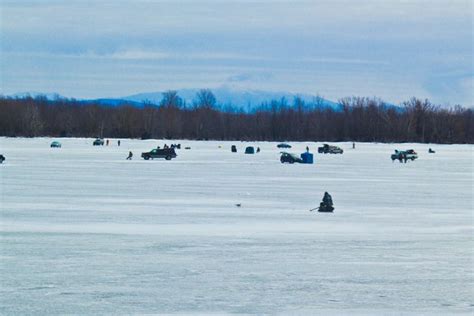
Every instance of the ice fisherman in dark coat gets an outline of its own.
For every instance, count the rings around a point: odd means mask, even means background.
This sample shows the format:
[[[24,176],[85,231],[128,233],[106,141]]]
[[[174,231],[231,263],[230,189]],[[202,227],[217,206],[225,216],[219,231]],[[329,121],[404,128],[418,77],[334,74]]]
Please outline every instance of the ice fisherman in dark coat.
[[[323,198],[323,203],[326,205],[333,206],[333,203],[331,195],[327,192],[325,192]]]
[[[322,202],[320,204],[319,211],[322,212],[331,212],[334,210],[333,203],[331,195],[327,192],[325,192],[323,198]]]

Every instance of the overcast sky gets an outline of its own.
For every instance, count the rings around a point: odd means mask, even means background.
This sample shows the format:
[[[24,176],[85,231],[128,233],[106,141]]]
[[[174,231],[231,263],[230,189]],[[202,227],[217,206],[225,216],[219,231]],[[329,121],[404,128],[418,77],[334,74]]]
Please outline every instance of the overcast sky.
[[[284,91],[318,94],[332,100],[347,96],[377,96],[395,104],[414,96],[429,99],[437,103],[473,105],[473,0],[449,0],[411,1],[389,0],[237,1],[63,1],[45,0],[41,1],[1,0],[1,93],[8,94],[27,91],[56,92],[69,97],[83,98],[102,97],[118,97],[136,93],[184,88],[210,88],[224,85],[241,89]]]

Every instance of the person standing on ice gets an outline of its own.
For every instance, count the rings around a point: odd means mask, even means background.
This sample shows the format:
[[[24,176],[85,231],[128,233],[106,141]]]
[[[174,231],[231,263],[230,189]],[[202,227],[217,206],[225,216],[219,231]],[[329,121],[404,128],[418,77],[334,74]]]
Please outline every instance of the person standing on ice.
[[[128,160],[132,160],[133,154],[130,150],[129,153],[129,154],[127,158],[125,159]]]
[[[117,143],[118,145],[120,148],[121,141],[119,139]]]

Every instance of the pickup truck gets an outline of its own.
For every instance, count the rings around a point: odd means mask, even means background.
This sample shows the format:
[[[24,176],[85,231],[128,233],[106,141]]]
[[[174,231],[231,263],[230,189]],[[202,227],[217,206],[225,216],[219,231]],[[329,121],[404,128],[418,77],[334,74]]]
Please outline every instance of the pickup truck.
[[[332,154],[343,154],[343,150],[339,147],[326,144],[322,144],[324,145],[322,147],[318,147],[318,153],[322,153],[327,154],[327,153]]]
[[[146,160],[158,158],[163,158],[167,160],[170,160],[177,157],[177,155],[174,149],[175,148],[165,148],[161,149],[154,149],[148,152],[143,152],[140,156]]]
[[[406,163],[408,159],[409,160],[413,161],[418,158],[418,156],[416,152],[412,149],[410,149],[403,151],[395,150],[395,153],[391,155],[392,162],[393,161],[398,160],[401,162],[405,161],[404,162]]]

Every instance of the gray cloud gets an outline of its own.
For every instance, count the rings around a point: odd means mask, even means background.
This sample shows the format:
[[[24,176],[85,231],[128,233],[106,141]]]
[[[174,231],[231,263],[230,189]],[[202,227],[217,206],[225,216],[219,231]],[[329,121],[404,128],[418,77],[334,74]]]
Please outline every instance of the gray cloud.
[[[373,0],[347,1],[176,1],[5,1],[1,2],[2,93],[44,89],[74,96],[114,96],[137,92],[201,86],[215,86],[228,82],[238,83],[240,87],[319,93],[334,99],[348,95],[377,95],[394,103],[411,96],[430,97],[436,102],[472,104],[472,94],[468,91],[472,82],[472,4],[471,0],[447,1],[377,1]],[[447,72],[461,72],[461,77],[449,77]]]

